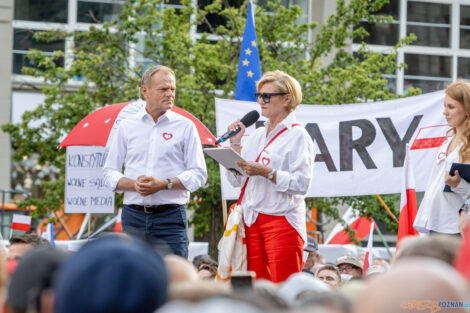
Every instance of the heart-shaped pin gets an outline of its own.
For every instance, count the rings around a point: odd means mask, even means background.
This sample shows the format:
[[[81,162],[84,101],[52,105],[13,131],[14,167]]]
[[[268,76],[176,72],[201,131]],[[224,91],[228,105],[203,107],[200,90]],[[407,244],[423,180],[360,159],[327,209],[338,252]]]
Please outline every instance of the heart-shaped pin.
[[[440,152],[438,155],[438,160],[442,160],[441,159],[446,157],[446,153],[444,152]]]
[[[169,133],[165,133],[167,132],[163,133],[163,138],[166,140],[168,140],[172,138],[173,136],[173,134]]]
[[[262,163],[265,167],[266,166],[270,163],[270,159],[265,157],[263,157],[262,159]]]

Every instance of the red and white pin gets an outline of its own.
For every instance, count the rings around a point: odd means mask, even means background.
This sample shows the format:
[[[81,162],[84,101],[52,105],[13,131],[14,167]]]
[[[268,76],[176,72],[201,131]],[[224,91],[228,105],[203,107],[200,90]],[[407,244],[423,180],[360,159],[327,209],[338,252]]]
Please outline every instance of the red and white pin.
[[[164,139],[168,141],[169,140],[173,137],[173,134],[165,132],[165,133],[162,134]]]

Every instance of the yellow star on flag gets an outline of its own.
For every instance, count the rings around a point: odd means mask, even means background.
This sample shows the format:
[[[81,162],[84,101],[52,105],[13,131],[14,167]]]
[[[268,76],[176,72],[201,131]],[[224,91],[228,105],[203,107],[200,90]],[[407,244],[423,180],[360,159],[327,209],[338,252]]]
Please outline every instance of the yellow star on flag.
[[[247,72],[247,76],[250,77],[252,77],[254,74],[251,70]]]
[[[246,59],[242,61],[243,65],[244,66],[248,66],[249,65],[249,61]]]
[[[249,48],[245,50],[245,52],[247,55],[251,55],[251,51],[252,52]]]
[[[258,46],[257,45],[255,41],[251,41],[251,45],[254,47]]]

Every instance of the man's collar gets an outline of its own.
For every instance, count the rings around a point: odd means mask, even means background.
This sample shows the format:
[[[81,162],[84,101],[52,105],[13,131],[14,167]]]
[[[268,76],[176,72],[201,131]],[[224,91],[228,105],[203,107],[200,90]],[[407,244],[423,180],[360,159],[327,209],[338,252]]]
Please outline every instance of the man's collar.
[[[159,119],[163,117],[163,118],[168,120],[170,121],[175,119],[177,114],[170,110],[167,110]],[[144,116],[149,115],[147,116],[153,120],[153,117],[147,112],[146,107],[147,106],[143,106],[141,110],[140,109],[138,113],[136,113],[139,118],[143,120]]]

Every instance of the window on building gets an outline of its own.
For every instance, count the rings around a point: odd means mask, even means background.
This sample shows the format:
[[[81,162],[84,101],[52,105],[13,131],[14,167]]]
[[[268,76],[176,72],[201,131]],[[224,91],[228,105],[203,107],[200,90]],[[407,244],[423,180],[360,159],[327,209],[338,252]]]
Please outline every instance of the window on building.
[[[425,55],[411,54],[405,54],[405,62],[407,65],[407,69],[405,69],[404,84],[405,89],[411,87],[421,88],[424,93],[444,89],[446,84],[451,81],[451,71],[452,57],[448,56]]]
[[[121,12],[122,6],[122,1],[112,0],[105,1],[82,0],[78,0],[77,5],[77,22],[84,23],[100,23],[109,22],[115,18]]]
[[[391,0],[390,3],[386,4],[375,14],[378,15],[391,16],[395,20],[391,23],[377,24],[371,24],[365,21],[360,23],[359,26],[362,26],[370,35],[367,37],[362,39],[360,38],[355,38],[353,42],[356,43],[366,42],[367,44],[382,45],[393,46],[398,42],[399,34],[399,21],[398,23],[399,15],[399,0]]]
[[[458,59],[458,79],[463,79],[470,80],[470,58],[460,57]]]
[[[470,6],[466,6],[462,5],[460,8],[460,48],[465,49],[470,49]]]
[[[32,61],[27,58],[28,51],[31,49],[35,49],[45,51],[49,55],[53,55],[53,51],[58,50],[64,51],[65,47],[65,40],[59,40],[48,42],[39,42],[33,38],[35,31],[26,29],[15,29],[14,32],[13,60],[13,73],[18,74],[22,74],[22,70],[23,66],[35,67],[35,65]],[[56,66],[63,66],[65,61],[61,58],[56,61]]]
[[[450,47],[451,31],[450,19],[451,9],[451,4],[446,4],[432,3],[408,1],[407,14],[407,35],[413,33],[417,36],[417,40],[411,44],[416,45],[438,47]]]
[[[68,0],[15,0],[14,7],[14,20],[20,20],[42,22],[67,23],[68,9]]]

